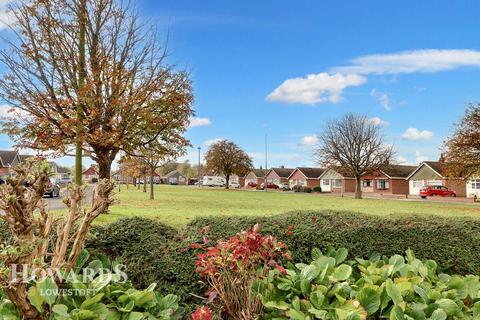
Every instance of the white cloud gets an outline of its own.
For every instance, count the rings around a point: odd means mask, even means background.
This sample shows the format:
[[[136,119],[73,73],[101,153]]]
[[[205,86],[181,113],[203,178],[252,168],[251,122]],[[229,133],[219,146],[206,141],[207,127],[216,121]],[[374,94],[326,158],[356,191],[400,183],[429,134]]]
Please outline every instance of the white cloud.
[[[223,138],[215,138],[211,139],[204,141],[204,145],[208,147],[209,147],[213,144],[218,142],[224,140]]]
[[[318,144],[319,140],[319,137],[316,135],[308,135],[301,138],[300,145],[303,146],[312,146]]]
[[[382,106],[386,111],[391,110],[390,99],[388,93],[377,91],[375,88],[371,90],[371,96],[375,98]]]
[[[344,89],[351,86],[358,86],[363,84],[368,80],[364,77],[356,74],[349,74],[345,75],[337,73],[332,75],[328,73],[320,73],[318,74],[310,74],[303,78],[294,78],[285,80],[283,83],[267,96],[267,101],[289,103],[310,104],[310,105],[327,102],[338,103],[342,99],[341,95]]]
[[[389,124],[389,122],[385,121],[382,119],[378,117],[374,117],[369,119],[372,124],[382,127],[388,126]]]
[[[405,157],[401,156],[397,156],[394,161],[399,164],[402,165],[407,165],[408,163],[408,161]]]
[[[202,126],[207,126],[211,124],[211,122],[208,118],[204,118],[194,117],[190,119],[190,124],[189,126],[190,128]]]
[[[416,150],[415,153],[415,160],[417,163],[418,164],[422,162],[430,160],[431,159],[427,156],[421,153],[420,151]]]
[[[429,140],[433,137],[434,133],[430,131],[426,130],[420,131],[420,130],[416,128],[410,127],[402,134],[402,138],[408,140],[418,141],[419,140]]]
[[[389,74],[410,73],[423,72],[423,73],[444,71],[456,69],[461,67],[476,66],[480,66],[480,51],[464,49],[451,49],[447,50],[439,49],[425,49],[423,50],[414,50],[388,54],[375,54],[363,56],[353,59],[350,66],[332,68],[336,72],[340,72],[346,74]]]

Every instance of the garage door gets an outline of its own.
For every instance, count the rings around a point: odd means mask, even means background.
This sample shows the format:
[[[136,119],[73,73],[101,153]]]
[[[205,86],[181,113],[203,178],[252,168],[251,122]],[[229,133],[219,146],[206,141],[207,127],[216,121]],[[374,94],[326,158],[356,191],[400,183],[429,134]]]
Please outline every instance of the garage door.
[[[419,195],[420,190],[424,185],[424,181],[422,180],[411,180],[409,183],[409,193],[412,195]]]

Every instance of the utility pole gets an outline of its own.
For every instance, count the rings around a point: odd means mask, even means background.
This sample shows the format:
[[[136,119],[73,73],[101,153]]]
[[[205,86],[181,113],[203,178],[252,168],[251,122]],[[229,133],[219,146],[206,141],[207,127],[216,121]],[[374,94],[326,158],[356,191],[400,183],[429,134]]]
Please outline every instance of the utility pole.
[[[82,92],[85,84],[86,72],[86,55],[85,51],[86,33],[86,20],[87,0],[80,0],[78,11],[79,17],[79,69],[78,84],[80,93],[78,97],[77,106],[77,134],[75,162],[75,182],[78,186],[82,185],[82,139],[83,123],[82,125],[83,113],[84,93]]]
[[[267,133],[265,133],[265,171],[266,169],[268,173],[268,157],[267,140]],[[268,181],[267,176],[265,176],[264,187],[265,192],[269,191],[268,190]]]
[[[198,186],[201,187],[200,179],[201,177],[201,148],[202,147],[198,146]]]

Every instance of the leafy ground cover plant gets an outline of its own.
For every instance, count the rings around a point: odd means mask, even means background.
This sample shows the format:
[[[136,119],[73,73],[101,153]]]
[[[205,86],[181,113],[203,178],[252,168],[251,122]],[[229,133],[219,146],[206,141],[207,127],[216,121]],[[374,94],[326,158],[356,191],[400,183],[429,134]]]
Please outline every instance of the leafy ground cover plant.
[[[478,276],[447,275],[437,271],[437,265],[433,260],[421,261],[415,257],[412,251],[408,250],[406,256],[394,255],[389,258],[381,258],[379,254],[374,254],[367,260],[357,258],[355,261],[345,261],[348,254],[347,249],[329,250],[324,254],[317,248],[312,251],[313,261],[309,264],[289,264],[285,274],[272,269],[266,278],[258,283],[258,289],[266,311],[264,319],[293,319],[297,320],[318,319],[352,320],[371,319],[414,320],[480,319],[480,284]]]
[[[51,277],[45,277],[28,283],[28,300],[37,309],[40,319],[65,320],[69,319],[76,320],[122,320],[126,319],[131,320],[152,319],[175,320],[182,319],[183,313],[183,308],[179,307],[178,297],[171,294],[163,296],[155,292],[156,283],[143,290],[137,290],[126,279],[119,266],[113,265],[111,270],[101,260],[93,260],[83,270],[89,270],[89,281],[85,281],[85,275],[79,272],[71,273],[62,272],[61,276],[64,281],[55,280]],[[11,301],[4,297],[0,302],[0,314],[2,319],[20,319],[20,312]],[[80,271],[84,262],[88,261],[88,253],[83,251],[75,270]]]
[[[229,319],[247,320],[256,319],[262,312],[263,306],[253,286],[257,281],[268,273],[270,269],[275,268],[280,272],[286,271],[278,263],[279,259],[289,258],[285,245],[272,236],[262,236],[259,232],[259,226],[255,225],[247,231],[240,232],[226,241],[219,241],[213,246],[205,248],[199,253],[196,263],[198,272],[208,283],[210,287],[209,301],[217,302],[217,305]],[[202,248],[202,244],[193,244],[192,247]]]

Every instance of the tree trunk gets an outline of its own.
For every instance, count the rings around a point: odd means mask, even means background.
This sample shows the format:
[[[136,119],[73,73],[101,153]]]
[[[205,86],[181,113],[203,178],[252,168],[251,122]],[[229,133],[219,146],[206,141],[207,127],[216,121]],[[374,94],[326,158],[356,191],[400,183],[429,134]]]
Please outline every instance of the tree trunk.
[[[132,177],[132,183],[135,188],[137,186],[137,182],[136,177]]]
[[[356,177],[355,194],[355,199],[361,199],[362,197],[361,183],[361,179],[360,177]]]
[[[154,175],[154,168],[151,169],[150,180],[150,200],[154,200],[154,181],[153,183]]]
[[[38,313],[36,309],[29,301],[27,297],[27,289],[25,283],[21,283],[16,286],[10,288],[4,289],[6,291],[8,298],[17,306],[23,318],[24,319],[40,320],[45,319],[48,317],[43,317]]]
[[[110,160],[108,156],[104,155],[106,156],[99,155],[97,161],[99,173],[99,179],[110,179],[112,161]]]
[[[143,177],[144,181],[143,188],[143,192],[147,193],[145,192],[147,192],[147,176],[146,173]]]
[[[226,177],[226,189],[229,189],[229,185],[230,175],[227,174]]]

